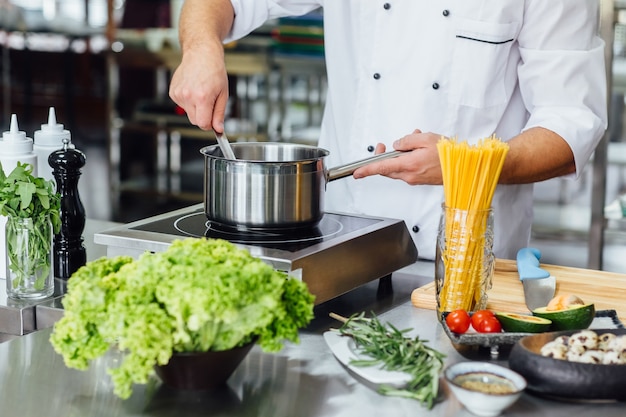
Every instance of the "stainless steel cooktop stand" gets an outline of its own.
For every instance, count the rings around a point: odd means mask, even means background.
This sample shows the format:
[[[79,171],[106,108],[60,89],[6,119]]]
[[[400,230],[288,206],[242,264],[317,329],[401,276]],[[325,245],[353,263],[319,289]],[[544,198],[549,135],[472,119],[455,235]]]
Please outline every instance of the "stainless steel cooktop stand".
[[[316,297],[316,304],[326,301],[373,280],[387,276],[396,271],[417,261],[417,252],[404,221],[395,219],[368,217],[376,220],[373,224],[294,252],[251,245],[237,244],[274,267],[306,282],[310,290]],[[173,240],[184,238],[184,236],[135,229],[137,227],[172,217],[182,216],[202,208],[202,203],[110,229],[94,235],[94,243],[107,246],[107,256],[126,255],[136,257],[147,251],[156,252],[165,250]]]

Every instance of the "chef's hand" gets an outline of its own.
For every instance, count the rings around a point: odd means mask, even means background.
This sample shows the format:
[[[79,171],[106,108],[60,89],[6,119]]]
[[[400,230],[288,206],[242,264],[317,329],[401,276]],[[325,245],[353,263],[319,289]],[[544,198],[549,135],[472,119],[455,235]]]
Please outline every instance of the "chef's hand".
[[[393,146],[395,150],[406,151],[406,153],[393,158],[369,164],[356,170],[353,174],[353,178],[362,178],[373,175],[382,175],[390,178],[402,180],[411,185],[439,185],[443,184],[440,162],[436,145],[442,136],[434,133],[423,133],[419,130],[415,130],[412,134],[405,136],[394,142]],[[385,144],[377,144],[376,154],[385,152]]]
[[[184,109],[190,122],[204,130],[214,129],[218,133],[224,132],[224,123],[225,111],[228,98],[228,80],[224,60],[223,44],[217,42],[194,49],[185,51],[181,63],[174,73],[170,84],[169,95],[174,102]]]

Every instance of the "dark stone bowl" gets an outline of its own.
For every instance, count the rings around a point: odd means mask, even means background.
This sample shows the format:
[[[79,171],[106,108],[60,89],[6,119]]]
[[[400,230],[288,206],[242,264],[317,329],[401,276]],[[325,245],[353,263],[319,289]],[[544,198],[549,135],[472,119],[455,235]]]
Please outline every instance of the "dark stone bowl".
[[[557,332],[543,333],[522,338],[513,348],[509,357],[509,367],[526,378],[528,385],[527,389],[541,395],[576,401],[597,400],[611,400],[626,401],[626,365],[611,365],[580,363],[546,357],[540,354],[540,348],[560,335],[571,335],[579,331],[563,331]],[[617,335],[626,335],[626,329],[592,329],[599,335],[605,333],[613,333]]]
[[[187,390],[211,390],[224,387],[227,381],[252,348],[255,343],[249,343],[243,346],[224,351],[190,352],[174,353],[167,364],[155,366],[155,371],[164,384],[176,389]]]

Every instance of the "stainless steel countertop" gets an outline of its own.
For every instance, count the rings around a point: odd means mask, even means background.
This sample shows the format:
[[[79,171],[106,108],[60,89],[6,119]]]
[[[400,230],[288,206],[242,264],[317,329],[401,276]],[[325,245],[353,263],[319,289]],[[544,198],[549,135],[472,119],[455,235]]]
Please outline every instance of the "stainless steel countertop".
[[[56,310],[60,305],[60,300],[64,292],[65,281],[61,279],[55,279],[55,292],[52,296],[43,300],[15,300],[8,298],[5,279],[0,279],[0,342],[29,333],[37,329],[48,327],[52,324],[47,316],[48,307],[53,306]],[[106,255],[106,246],[94,243],[94,234],[103,230],[119,225],[113,222],[87,219],[83,233],[84,244],[88,262]],[[43,314],[37,314],[38,309],[43,309]]]
[[[119,359],[110,355],[95,361],[86,372],[66,368],[61,357],[54,352],[49,342],[50,329],[41,330],[0,345],[0,416],[5,417],[100,417],[171,416],[181,417],[210,416],[324,417],[409,416],[472,416],[442,387],[443,399],[431,410],[424,409],[417,401],[382,396],[350,374],[333,356],[323,340],[322,332],[339,324],[327,316],[330,311],[346,316],[359,311],[374,311],[383,321],[388,321],[400,328],[412,328],[432,345],[447,354],[446,363],[456,362],[467,358],[489,360],[489,352],[481,349],[470,349],[462,354],[455,350],[436,319],[433,311],[414,308],[410,302],[410,294],[413,289],[430,281],[430,276],[418,276],[400,272],[387,281],[373,282],[316,307],[316,319],[301,335],[300,345],[290,344],[278,353],[264,353],[256,345],[231,378],[227,389],[216,392],[178,392],[162,385],[155,376],[147,385],[136,386],[133,395],[124,401],[115,396],[106,368]],[[591,404],[559,402],[524,394],[520,400],[506,412],[505,416],[548,416],[553,417],[601,415],[607,417],[624,415],[624,404],[614,403]]]

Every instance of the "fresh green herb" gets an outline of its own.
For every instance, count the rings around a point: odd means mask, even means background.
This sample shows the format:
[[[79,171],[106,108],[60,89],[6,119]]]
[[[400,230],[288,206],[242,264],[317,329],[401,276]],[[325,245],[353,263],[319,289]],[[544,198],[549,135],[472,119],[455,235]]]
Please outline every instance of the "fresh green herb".
[[[397,388],[384,385],[379,388],[379,392],[384,395],[411,398],[419,401],[427,408],[432,408],[437,398],[439,386],[439,375],[443,365],[444,354],[426,345],[427,340],[423,340],[418,337],[412,338],[404,336],[411,329],[401,330],[388,323],[384,326],[376,316],[368,318],[362,313],[346,319],[335,314],[330,315],[344,323],[339,330],[341,334],[352,337],[359,351],[368,358],[350,361],[353,366],[381,366],[384,370],[404,372],[410,374],[412,378],[405,388]]]
[[[51,342],[56,351],[63,356],[67,367],[86,369],[90,360],[101,356],[115,345],[125,356],[117,368],[109,369],[117,396],[127,398],[131,393],[132,383],[146,383],[154,365],[165,365],[174,352],[210,351],[227,350],[255,340],[265,351],[276,351],[282,348],[284,340],[299,342],[298,330],[313,319],[313,297],[303,282],[293,279],[231,243],[220,239],[189,238],[175,241],[164,252],[144,254],[135,261],[129,257],[102,258],[88,263],[73,274],[68,281],[68,291],[63,300],[64,316],[54,326]]]
[[[51,236],[46,232],[51,221],[54,233],[58,233],[61,227],[60,212],[60,195],[54,191],[54,182],[32,175],[33,165],[19,163],[7,177],[0,163],[0,214],[9,217],[8,221],[6,238],[9,267],[15,275],[14,286],[19,287],[29,276],[38,276],[34,286],[37,290],[43,288],[44,282],[49,273],[51,267],[49,254],[50,250]],[[28,257],[24,258],[17,234],[17,227],[26,227],[35,238],[29,241]],[[15,219],[31,219],[19,226],[15,223]],[[27,263],[22,262],[25,258]]]

